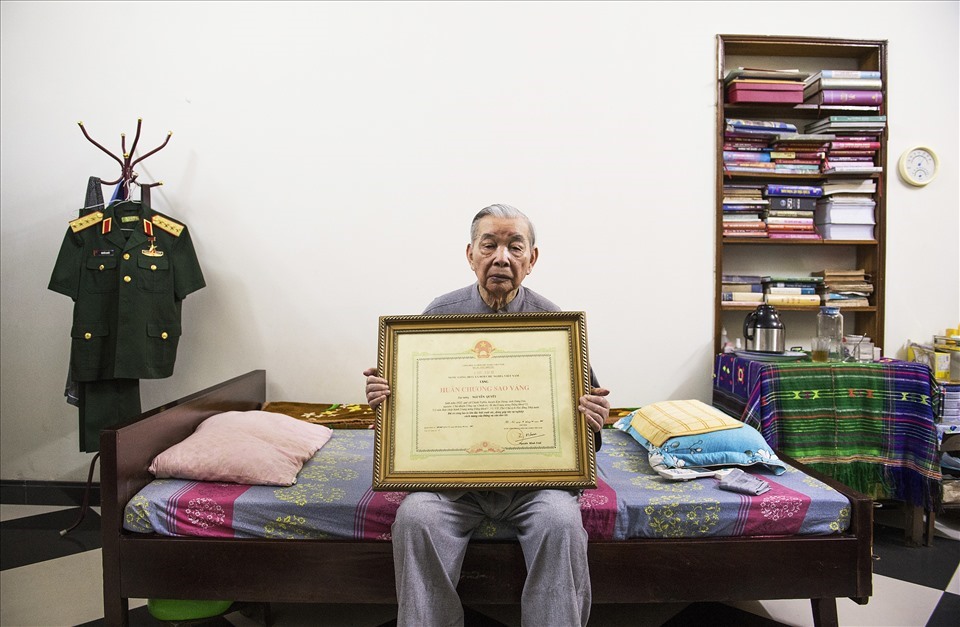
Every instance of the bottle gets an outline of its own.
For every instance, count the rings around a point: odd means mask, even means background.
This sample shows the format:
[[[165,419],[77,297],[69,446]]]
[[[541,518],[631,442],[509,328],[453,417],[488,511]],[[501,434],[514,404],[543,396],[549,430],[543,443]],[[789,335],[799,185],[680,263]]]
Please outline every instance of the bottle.
[[[838,307],[822,306],[817,317],[817,338],[829,338],[828,361],[835,362],[842,361],[843,322],[844,321]]]
[[[723,353],[731,353],[734,351],[734,347],[728,336],[727,331],[723,326],[721,336],[721,349]]]

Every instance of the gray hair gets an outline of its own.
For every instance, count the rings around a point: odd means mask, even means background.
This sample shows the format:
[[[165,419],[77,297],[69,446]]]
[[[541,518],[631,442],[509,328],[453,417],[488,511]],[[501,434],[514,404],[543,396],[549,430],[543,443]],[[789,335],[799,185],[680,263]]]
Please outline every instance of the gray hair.
[[[470,242],[475,242],[479,235],[479,223],[485,216],[491,216],[499,218],[518,219],[523,219],[526,223],[528,228],[530,240],[529,244],[531,248],[535,246],[535,230],[532,221],[521,211],[513,206],[502,204],[494,204],[484,208],[477,213],[473,219],[471,225]]]

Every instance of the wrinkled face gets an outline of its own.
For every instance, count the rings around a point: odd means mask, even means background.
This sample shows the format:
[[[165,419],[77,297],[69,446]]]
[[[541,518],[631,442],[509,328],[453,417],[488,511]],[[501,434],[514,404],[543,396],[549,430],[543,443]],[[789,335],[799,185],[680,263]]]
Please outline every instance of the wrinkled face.
[[[513,299],[523,280],[532,270],[538,256],[538,249],[530,245],[529,230],[526,221],[521,218],[502,218],[491,216],[486,216],[479,221],[478,238],[467,246],[466,255],[470,265],[477,277],[481,293],[486,303],[497,311]]]

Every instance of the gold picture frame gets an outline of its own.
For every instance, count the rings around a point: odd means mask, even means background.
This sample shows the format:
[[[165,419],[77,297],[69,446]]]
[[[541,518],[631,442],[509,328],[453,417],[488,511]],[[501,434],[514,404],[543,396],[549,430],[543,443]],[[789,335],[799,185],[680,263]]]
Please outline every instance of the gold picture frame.
[[[377,409],[373,481],[373,490],[423,490],[588,488],[597,486],[594,434],[578,411],[579,399],[590,387],[590,371],[587,350],[585,315],[582,311],[508,314],[385,316],[379,318],[378,370],[388,382],[392,393]]]

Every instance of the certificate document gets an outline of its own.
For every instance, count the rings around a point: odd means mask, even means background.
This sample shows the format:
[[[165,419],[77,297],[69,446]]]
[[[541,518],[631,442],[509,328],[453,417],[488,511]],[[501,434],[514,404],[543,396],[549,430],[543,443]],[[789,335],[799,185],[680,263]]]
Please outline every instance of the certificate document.
[[[589,386],[584,316],[580,311],[525,314],[381,317],[379,370],[391,385],[391,395],[378,409],[373,489],[387,490],[497,488],[593,487],[596,483],[593,436],[578,410],[578,399]]]

